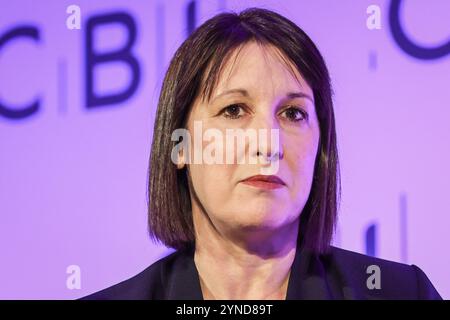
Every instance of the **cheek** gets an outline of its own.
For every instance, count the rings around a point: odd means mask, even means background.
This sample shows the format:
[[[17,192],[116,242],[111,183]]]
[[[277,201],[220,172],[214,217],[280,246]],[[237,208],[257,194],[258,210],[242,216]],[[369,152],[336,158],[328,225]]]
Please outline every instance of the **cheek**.
[[[231,165],[203,164],[198,164],[190,166],[192,182],[196,192],[199,198],[205,207],[214,206],[226,200],[228,194],[230,194],[231,180]]]
[[[293,187],[292,191],[295,196],[301,195],[302,198],[309,195],[310,190],[313,178],[317,152],[318,148],[318,139],[313,138],[300,144],[299,144],[297,139],[297,144],[290,148],[290,153],[288,161],[290,170],[292,175]]]

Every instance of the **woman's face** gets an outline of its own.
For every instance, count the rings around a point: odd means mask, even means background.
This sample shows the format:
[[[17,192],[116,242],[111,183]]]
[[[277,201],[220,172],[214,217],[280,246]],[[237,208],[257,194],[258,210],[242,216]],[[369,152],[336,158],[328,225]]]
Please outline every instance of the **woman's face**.
[[[261,169],[267,166],[253,149],[249,147],[250,140],[246,139],[243,153],[237,150],[238,143],[235,143],[232,163],[192,163],[188,164],[191,179],[197,198],[191,195],[194,221],[204,216],[199,215],[201,207],[205,210],[209,220],[219,232],[234,232],[275,231],[297,222],[310,193],[320,134],[312,90],[293,65],[297,78],[293,76],[278,50],[274,47],[250,42],[245,45],[236,57],[237,51],[233,53],[224,68],[209,102],[197,98],[188,117],[187,128],[191,136],[191,146],[200,141],[196,146],[204,149],[215,140],[206,141],[204,136],[198,138],[198,131],[194,132],[194,123],[201,124],[203,134],[209,129],[213,129],[222,134],[224,160],[227,152],[226,147],[226,129],[261,130],[267,130],[267,138],[256,141],[259,147],[264,146],[268,152],[275,152],[275,142],[283,156],[272,161],[278,161],[275,172],[269,173],[279,177],[286,184],[273,189],[269,189],[243,183],[242,180],[262,173]],[[277,130],[279,140],[271,141],[271,129]],[[245,90],[247,94],[237,91],[225,95],[225,92],[233,89]],[[288,93],[301,93],[295,97]]]

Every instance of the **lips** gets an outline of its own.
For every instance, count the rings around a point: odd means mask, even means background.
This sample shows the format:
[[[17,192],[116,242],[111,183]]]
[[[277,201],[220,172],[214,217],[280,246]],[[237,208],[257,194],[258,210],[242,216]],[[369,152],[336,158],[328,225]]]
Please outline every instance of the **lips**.
[[[284,181],[282,179],[275,175],[256,175],[243,180],[242,183],[255,187],[265,189],[277,189],[282,187],[286,185]]]

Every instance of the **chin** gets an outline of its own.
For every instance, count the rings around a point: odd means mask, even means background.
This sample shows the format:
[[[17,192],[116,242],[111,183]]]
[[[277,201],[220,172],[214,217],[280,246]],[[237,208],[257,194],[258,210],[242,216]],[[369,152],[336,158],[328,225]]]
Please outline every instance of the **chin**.
[[[272,230],[277,228],[281,226],[285,220],[282,216],[278,215],[274,215],[272,210],[272,212],[251,213],[246,216],[244,212],[242,216],[240,216],[235,222],[234,220],[234,225],[238,228],[250,232],[250,231],[267,230]]]

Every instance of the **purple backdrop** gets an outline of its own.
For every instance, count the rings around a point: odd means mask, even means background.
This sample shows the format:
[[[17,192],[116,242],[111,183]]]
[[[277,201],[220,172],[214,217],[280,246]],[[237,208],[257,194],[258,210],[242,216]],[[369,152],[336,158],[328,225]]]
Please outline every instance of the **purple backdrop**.
[[[170,251],[149,241],[146,224],[146,178],[154,117],[161,81],[172,55],[191,29],[222,10],[239,10],[253,5],[275,10],[293,20],[309,34],[322,52],[330,69],[335,93],[335,103],[342,172],[343,197],[335,245],[401,262],[417,264],[424,270],[444,298],[450,298],[450,257],[447,246],[450,217],[450,172],[447,167],[450,162],[450,100],[449,1],[402,1],[398,18],[389,19],[392,0],[290,1],[106,1],[1,1],[0,24],[0,299],[78,298],[130,277]],[[417,46],[410,50],[392,36],[395,21],[399,21],[406,38]],[[367,21],[373,14],[366,9],[372,4],[380,8],[381,28],[369,29]],[[72,4],[80,8],[81,28],[69,29],[66,23],[74,12],[66,10]],[[102,62],[107,52],[117,52],[114,61]],[[93,82],[89,86],[89,70],[93,70]]]

